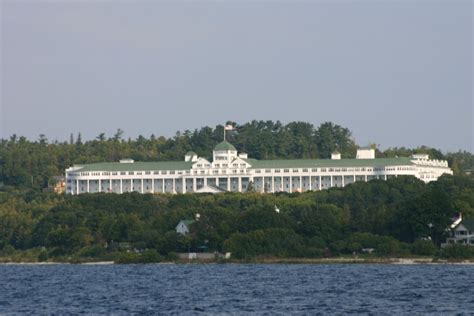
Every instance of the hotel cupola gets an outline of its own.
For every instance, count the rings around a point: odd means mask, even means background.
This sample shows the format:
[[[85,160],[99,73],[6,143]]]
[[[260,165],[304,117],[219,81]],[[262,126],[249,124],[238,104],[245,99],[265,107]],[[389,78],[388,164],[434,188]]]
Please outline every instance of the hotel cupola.
[[[232,161],[234,159],[238,157],[237,149],[230,143],[227,141],[222,141],[222,142],[218,144],[214,147],[213,154],[213,162],[224,162],[228,163]]]

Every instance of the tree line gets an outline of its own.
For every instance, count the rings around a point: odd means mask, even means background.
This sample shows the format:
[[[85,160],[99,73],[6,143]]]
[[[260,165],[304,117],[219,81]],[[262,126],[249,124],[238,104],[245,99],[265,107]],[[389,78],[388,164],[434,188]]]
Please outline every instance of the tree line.
[[[69,142],[48,141],[46,135],[40,135],[38,139],[33,141],[13,134],[9,139],[0,139],[0,185],[42,190],[55,181],[55,177],[63,175],[65,169],[75,164],[109,161],[117,161],[123,158],[131,158],[137,161],[151,161],[182,160],[186,152],[192,150],[202,157],[211,158],[214,146],[223,139],[223,125],[212,127],[207,126],[191,131],[177,132],[174,137],[152,136],[147,138],[141,135],[135,139],[123,139],[124,132],[120,129],[109,138],[102,132],[93,140],[83,141],[81,135],[71,135]],[[227,139],[234,144],[239,151],[248,153],[250,157],[258,159],[277,159],[330,158],[331,152],[338,150],[344,159],[355,157],[357,147],[350,130],[330,122],[324,123],[317,127],[305,122],[293,122],[286,124],[276,121],[252,121],[244,124],[230,122],[235,128],[234,132],[227,133]],[[438,150],[426,147],[421,147],[416,149],[394,148],[383,151],[376,150],[376,157],[407,156],[415,152],[427,153],[436,159],[447,159],[457,175],[474,166],[474,155],[468,152],[461,152],[444,154]]]
[[[34,190],[11,189],[0,193],[0,257],[22,255],[34,260],[60,260],[64,258],[97,258],[131,262],[135,260],[156,261],[166,257],[172,258],[176,252],[203,251],[231,252],[234,258],[250,259],[261,256],[288,257],[325,257],[360,254],[364,248],[373,248],[376,256],[437,255],[439,246],[445,239],[454,214],[462,212],[465,217],[474,216],[474,181],[468,177],[444,175],[438,181],[427,184],[413,177],[400,177],[383,181],[357,182],[346,187],[314,192],[265,194],[245,193],[160,195],[128,193],[122,195],[101,193],[74,196],[40,193]],[[180,220],[194,219],[199,212],[201,218],[190,225],[190,233],[184,237],[174,230]],[[449,248],[450,253],[445,251],[440,255],[467,256],[474,255],[470,249]]]

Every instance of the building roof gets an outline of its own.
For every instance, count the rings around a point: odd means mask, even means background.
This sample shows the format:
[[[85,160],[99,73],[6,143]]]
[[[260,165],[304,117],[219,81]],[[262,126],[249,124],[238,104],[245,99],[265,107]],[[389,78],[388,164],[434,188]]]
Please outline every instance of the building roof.
[[[73,171],[75,172],[82,172],[105,171],[143,171],[166,170],[187,170],[191,169],[194,162],[188,161],[164,161],[160,162],[141,162],[127,163],[107,162],[95,163],[80,165],[75,165],[81,168]]]
[[[214,147],[214,151],[222,151],[233,150],[235,151],[236,149],[232,144],[226,141],[222,141],[222,142],[218,144]]]
[[[396,158],[355,159],[343,159],[339,160],[327,159],[307,159],[273,160],[258,160],[250,158],[239,158],[250,164],[252,169],[277,168],[318,168],[356,167],[377,167],[390,166],[413,165],[414,163],[407,157],[400,157]],[[115,171],[117,172],[126,171],[145,171],[168,170],[190,170],[195,162],[187,161],[163,161],[159,162],[139,162],[129,163],[107,162],[94,163],[75,166],[80,168],[73,172]]]
[[[180,225],[178,224],[183,223],[187,226],[188,226],[196,221],[194,220],[182,220],[177,224]]]
[[[466,218],[464,219],[463,219],[456,228],[460,226],[459,225],[463,225],[469,232],[474,232],[474,218]]]
[[[298,168],[337,167],[375,167],[409,165],[413,165],[413,162],[407,157],[401,157],[397,158],[386,158],[364,159],[343,159],[339,160],[325,159],[311,159],[277,160],[267,160],[245,159],[244,160],[251,164],[251,168],[255,169],[272,168]]]

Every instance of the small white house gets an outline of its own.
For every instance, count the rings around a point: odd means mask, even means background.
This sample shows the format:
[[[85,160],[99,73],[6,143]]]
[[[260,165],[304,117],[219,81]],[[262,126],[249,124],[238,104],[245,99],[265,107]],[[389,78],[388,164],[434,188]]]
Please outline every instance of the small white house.
[[[179,234],[183,235],[187,235],[190,231],[189,226],[196,221],[192,220],[181,220],[176,227],[176,232]]]
[[[446,243],[441,246],[443,246],[451,244],[462,244],[467,245],[474,246],[474,217],[469,219],[464,219],[452,229],[452,236],[446,239]]]

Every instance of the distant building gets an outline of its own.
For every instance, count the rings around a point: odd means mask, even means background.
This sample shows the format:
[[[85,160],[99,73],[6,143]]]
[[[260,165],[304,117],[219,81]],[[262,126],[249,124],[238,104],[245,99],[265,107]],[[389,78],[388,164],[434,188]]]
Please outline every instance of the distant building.
[[[131,159],[126,159],[119,162],[109,162],[75,165],[66,170],[67,187],[65,192],[72,194],[103,192],[120,193],[128,192],[151,193],[186,193],[209,192],[214,193],[227,191],[234,192],[245,192],[249,190],[260,192],[298,192],[323,190],[334,187],[343,187],[354,182],[378,179],[384,180],[403,175],[413,176],[425,182],[437,180],[442,174],[453,174],[446,161],[432,160],[425,154],[416,154],[410,157],[382,158],[375,158],[375,150],[371,148],[358,149],[356,159],[342,159],[340,153],[335,152],[331,155],[332,159],[259,160],[250,158],[244,153],[238,153],[235,147],[227,141],[223,141],[214,147],[212,162],[192,152],[186,153],[183,161],[147,162],[136,162]]]
[[[51,192],[55,192],[56,193],[61,194],[66,192],[66,182],[65,177],[61,176],[54,176],[51,183],[48,183],[48,187],[47,190]]]
[[[467,219],[462,219],[451,231],[452,234],[451,237],[447,238],[445,244],[442,244],[442,247],[452,244],[462,244],[467,245],[474,246],[474,218]]]
[[[189,234],[190,230],[189,227],[193,222],[194,224],[195,220],[181,220],[176,227],[176,232],[180,234],[185,235]]]

